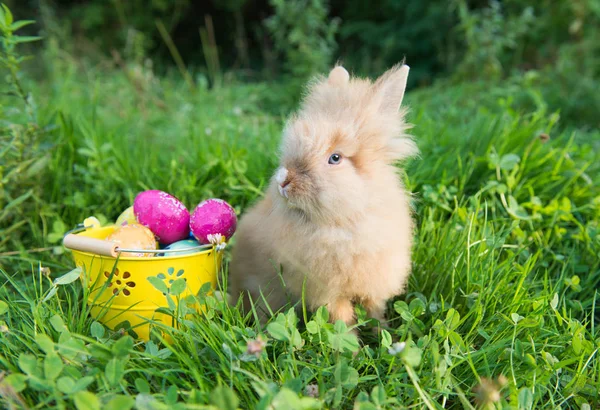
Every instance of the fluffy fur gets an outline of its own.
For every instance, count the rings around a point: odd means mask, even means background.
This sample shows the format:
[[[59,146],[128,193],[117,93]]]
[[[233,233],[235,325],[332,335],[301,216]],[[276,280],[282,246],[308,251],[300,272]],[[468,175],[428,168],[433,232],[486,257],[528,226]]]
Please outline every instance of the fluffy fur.
[[[233,298],[244,292],[244,306],[247,310],[252,303],[265,313],[264,299],[276,311],[288,302],[297,302],[304,292],[309,310],[326,304],[332,321],[340,319],[350,325],[354,320],[354,303],[361,303],[372,317],[383,320],[387,300],[403,291],[410,272],[413,225],[408,197],[397,174],[396,161],[417,155],[417,148],[406,132],[403,110],[399,110],[404,94],[409,67],[398,64],[374,82],[350,77],[345,69],[339,66],[334,68],[327,78],[319,78],[310,85],[302,106],[298,113],[290,118],[284,130],[280,166],[272,179],[265,197],[241,218],[230,267],[229,287]],[[332,153],[342,156],[339,164],[329,164]]]

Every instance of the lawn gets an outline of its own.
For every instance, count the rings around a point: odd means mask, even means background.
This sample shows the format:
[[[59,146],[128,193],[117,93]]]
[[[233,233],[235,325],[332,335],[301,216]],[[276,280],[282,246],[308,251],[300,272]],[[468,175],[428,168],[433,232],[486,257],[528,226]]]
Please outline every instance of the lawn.
[[[114,220],[142,189],[161,189],[175,194],[190,208],[207,197],[223,197],[241,214],[260,195],[277,164],[277,147],[284,120],[297,104],[298,89],[285,83],[242,84],[231,80],[211,90],[199,76],[195,90],[177,76],[157,77],[140,65],[116,69],[80,64],[65,57],[48,56],[46,80],[24,82],[35,98],[36,138],[25,148],[36,158],[15,180],[31,195],[6,207],[19,227],[1,226],[0,251],[0,399],[6,408],[150,409],[203,408],[225,409],[392,408],[598,408],[600,404],[600,334],[596,307],[600,275],[600,134],[575,123],[566,123],[542,101],[537,90],[516,79],[497,83],[454,84],[447,82],[408,93],[409,119],[422,156],[403,165],[406,186],[413,192],[417,226],[412,277],[407,292],[389,303],[390,328],[377,335],[359,307],[360,343],[340,324],[327,324],[327,312],[283,311],[265,329],[242,316],[236,306],[206,295],[209,312],[169,331],[173,340],[158,339],[145,343],[103,327],[89,316],[79,281],[56,285],[55,279],[74,269],[70,254],[61,248],[62,234],[92,214],[104,222]],[[1,114],[4,122],[25,123],[25,110],[14,100],[4,100]],[[14,145],[26,134],[15,131]],[[220,285],[226,287],[226,263]]]

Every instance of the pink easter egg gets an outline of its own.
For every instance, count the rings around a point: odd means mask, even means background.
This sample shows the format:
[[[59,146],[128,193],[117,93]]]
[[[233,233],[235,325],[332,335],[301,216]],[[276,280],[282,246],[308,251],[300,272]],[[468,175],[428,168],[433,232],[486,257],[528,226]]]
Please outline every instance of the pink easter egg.
[[[150,229],[162,244],[168,245],[174,242],[188,238],[189,234],[189,228],[190,214],[186,207],[175,197],[165,192],[158,190],[148,190],[140,193],[136,196],[133,206],[135,216],[138,222]]]
[[[237,218],[234,210],[226,201],[219,199],[209,199],[202,202],[197,206],[192,214],[190,221],[191,232],[198,241],[203,244],[208,244],[210,241],[207,236],[218,234],[224,236],[226,240],[230,239],[233,235],[236,229],[237,223]]]

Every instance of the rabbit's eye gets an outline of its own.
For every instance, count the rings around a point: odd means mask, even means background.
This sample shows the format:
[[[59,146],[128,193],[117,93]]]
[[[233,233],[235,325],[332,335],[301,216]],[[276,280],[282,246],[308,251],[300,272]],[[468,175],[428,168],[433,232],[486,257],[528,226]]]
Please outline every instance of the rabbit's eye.
[[[342,159],[342,157],[340,154],[334,153],[329,158],[328,163],[332,165],[336,165],[340,163]]]

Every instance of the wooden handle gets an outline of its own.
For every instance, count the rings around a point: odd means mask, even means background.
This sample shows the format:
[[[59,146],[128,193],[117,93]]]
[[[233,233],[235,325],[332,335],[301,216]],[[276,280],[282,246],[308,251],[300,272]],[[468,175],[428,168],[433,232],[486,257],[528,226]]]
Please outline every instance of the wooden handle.
[[[118,254],[118,244],[109,241],[72,234],[67,234],[63,240],[63,244],[66,248],[105,256],[114,257],[116,258]]]

